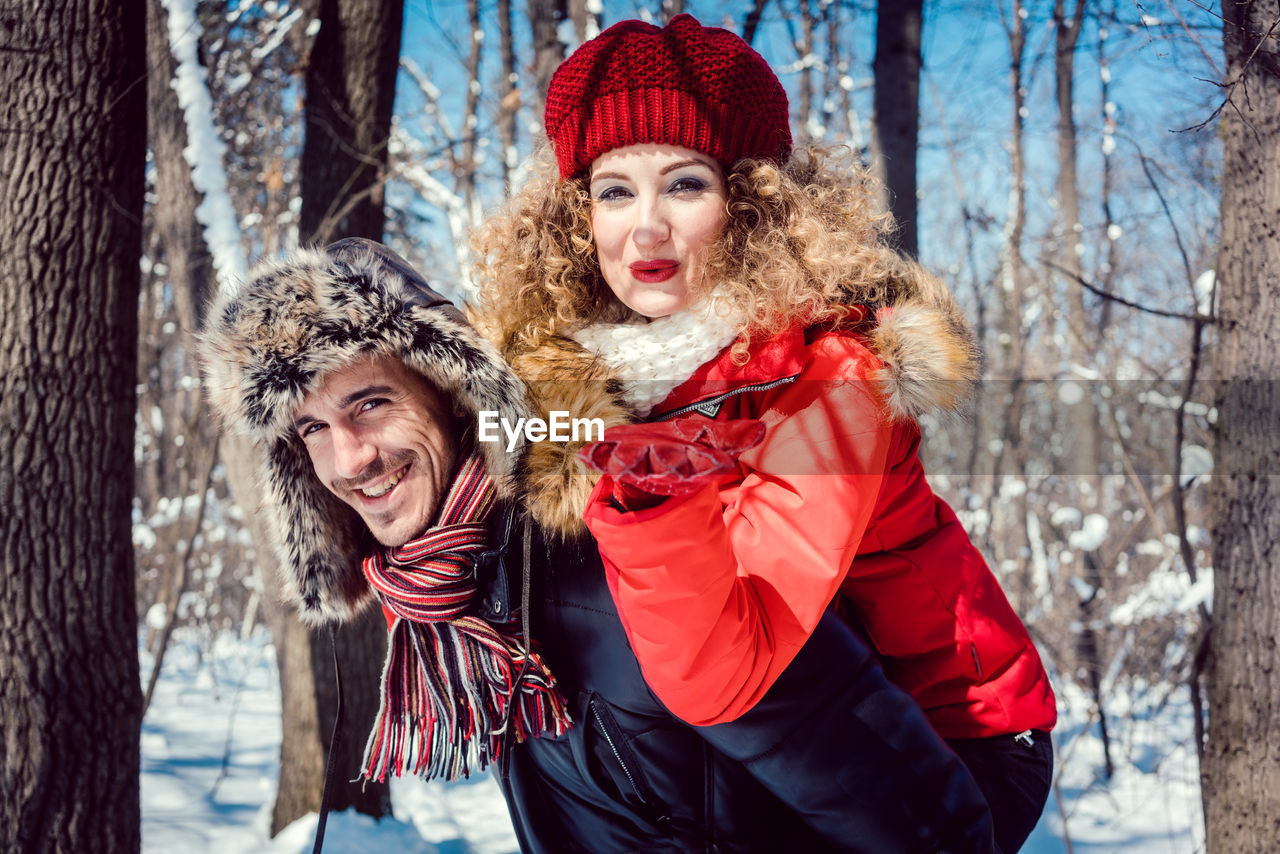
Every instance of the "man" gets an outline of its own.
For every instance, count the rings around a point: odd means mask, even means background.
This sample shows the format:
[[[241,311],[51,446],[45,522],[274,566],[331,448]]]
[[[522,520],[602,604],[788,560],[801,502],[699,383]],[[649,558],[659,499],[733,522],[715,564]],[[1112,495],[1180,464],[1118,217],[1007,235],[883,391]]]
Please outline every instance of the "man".
[[[486,522],[498,500],[512,496],[511,474],[519,455],[496,443],[476,445],[471,427],[485,410],[512,421],[526,414],[523,389],[510,370],[449,302],[431,290],[403,259],[372,241],[351,239],[258,267],[245,287],[216,299],[201,339],[208,397],[228,425],[252,434],[264,455],[266,509],[281,549],[284,589],[304,623],[350,619],[378,593],[392,630],[381,712],[366,755],[365,774],[379,779],[410,766],[418,772],[457,778],[489,763],[516,705],[511,735],[564,731],[568,723],[544,666],[506,632],[471,611],[477,592],[473,556],[486,545]],[[502,615],[509,612],[498,599],[484,598]],[[517,702],[512,703],[513,686],[523,667]]]
[[[828,617],[765,699],[738,720],[706,728],[689,727],[669,713],[648,690],[614,608],[593,541],[557,535],[529,522],[522,505],[538,496],[521,492],[525,441],[480,442],[476,431],[482,413],[514,425],[531,414],[522,386],[494,349],[400,257],[370,240],[346,240],[258,267],[245,285],[216,299],[201,337],[208,395],[227,426],[252,434],[264,460],[267,513],[277,535],[287,596],[310,625],[349,619],[376,596],[392,628],[380,714],[370,738],[362,774],[376,779],[405,771],[454,779],[496,762],[522,850],[530,852],[717,851],[992,852],[990,814],[972,779],[904,693],[888,684],[866,645],[838,617]]]

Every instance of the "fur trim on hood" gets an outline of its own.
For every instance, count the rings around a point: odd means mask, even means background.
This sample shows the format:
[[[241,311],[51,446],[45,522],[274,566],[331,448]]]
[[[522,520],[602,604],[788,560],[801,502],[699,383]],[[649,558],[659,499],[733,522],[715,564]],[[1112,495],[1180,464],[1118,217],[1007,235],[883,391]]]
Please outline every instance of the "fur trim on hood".
[[[867,330],[867,343],[884,364],[874,373],[888,416],[896,420],[916,419],[927,413],[956,413],[962,408],[980,374],[980,354],[967,321],[945,285],[913,262],[904,260],[893,273],[889,300],[874,309],[874,324]],[[636,420],[621,398],[622,385],[600,358],[566,337],[552,337],[533,350],[521,350],[508,339],[503,353],[517,374],[528,384],[538,416],[548,419],[550,411],[569,411],[576,417],[602,418],[607,428]],[[584,466],[575,454],[586,442],[566,443],[539,442],[531,446],[519,473],[525,503],[534,520],[563,537],[586,535],[582,514],[599,475]],[[477,318],[477,327],[496,335],[502,325]]]
[[[556,411],[570,413],[573,418],[600,419],[606,429],[637,420],[622,400],[623,383],[612,377],[605,363],[569,338],[553,338],[543,346],[531,352],[510,356],[511,366],[527,384],[536,409],[543,418]],[[586,534],[586,527],[582,517],[589,497],[601,475],[586,467],[576,455],[587,442],[584,437],[576,442],[533,442],[522,463],[518,478],[530,516],[543,527],[564,537]]]
[[[291,423],[303,398],[330,373],[366,356],[394,356],[427,379],[475,421],[482,410],[494,411],[512,423],[530,413],[522,384],[494,348],[477,333],[449,301],[431,289],[406,261],[383,245],[365,239],[345,239],[320,250],[299,250],[286,259],[261,263],[242,286],[215,296],[199,339],[207,396],[226,428],[251,436],[260,454],[265,509],[279,553],[286,599],[297,607],[300,617],[309,624],[351,619],[372,596],[360,565],[372,542],[363,521],[316,478],[308,453]],[[525,448],[506,452],[504,442],[478,445],[499,494],[510,495],[515,466]]]
[[[869,345],[884,364],[874,376],[890,416],[896,420],[916,419],[927,413],[957,413],[970,397],[981,372],[981,354],[967,320],[944,283],[915,263],[903,260],[893,278],[894,294],[888,305],[875,309],[875,324],[869,335]]]

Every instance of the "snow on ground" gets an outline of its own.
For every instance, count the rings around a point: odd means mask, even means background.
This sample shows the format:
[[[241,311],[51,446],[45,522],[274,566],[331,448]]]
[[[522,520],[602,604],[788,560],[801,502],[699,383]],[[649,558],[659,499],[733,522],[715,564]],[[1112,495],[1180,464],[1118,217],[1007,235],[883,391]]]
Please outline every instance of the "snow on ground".
[[[212,639],[196,630],[175,632],[153,702],[142,727],[142,835],[144,854],[305,854],[312,849],[316,815],[297,820],[274,839],[266,836],[278,765],[280,690],[270,640],[263,631],[246,641],[226,633]],[[1052,796],[1045,814],[1023,850],[1025,854],[1197,854],[1204,851],[1198,781],[1190,715],[1185,688],[1166,698],[1156,689],[1130,691],[1137,699],[1108,708],[1116,770],[1111,781],[1103,781],[1101,744],[1085,698],[1068,688],[1059,688],[1060,722],[1055,734],[1059,799]],[[370,850],[414,854],[512,854],[517,848],[500,791],[489,776],[454,784],[403,779],[392,782],[394,818],[377,822],[350,812],[329,816],[324,849],[329,854],[362,854]],[[151,659],[139,643],[143,677],[150,672]]]
[[[1104,779],[1103,747],[1087,698],[1070,686],[1056,686],[1060,717],[1055,735],[1057,789],[1060,801],[1052,795],[1045,814],[1023,850],[1024,854],[1056,854],[1067,851],[1067,838],[1074,854],[1197,854],[1205,851],[1198,764],[1195,753],[1189,690],[1184,684],[1167,697],[1163,687],[1134,686],[1128,693],[1115,692],[1108,708],[1114,774],[1110,782]]]
[[[179,630],[172,639],[153,701],[142,726],[142,849],[146,854],[310,854],[317,820],[315,813],[292,824],[273,839],[266,838],[278,769],[280,733],[280,698],[274,651],[264,631],[245,641],[226,633],[211,641],[200,632]],[[455,784],[405,779],[392,781],[393,818],[376,821],[352,812],[329,815],[324,846],[325,854],[366,854],[369,850],[413,854],[511,854],[518,849],[502,796],[491,777],[483,776]],[[152,658],[139,643],[143,679],[149,674]]]

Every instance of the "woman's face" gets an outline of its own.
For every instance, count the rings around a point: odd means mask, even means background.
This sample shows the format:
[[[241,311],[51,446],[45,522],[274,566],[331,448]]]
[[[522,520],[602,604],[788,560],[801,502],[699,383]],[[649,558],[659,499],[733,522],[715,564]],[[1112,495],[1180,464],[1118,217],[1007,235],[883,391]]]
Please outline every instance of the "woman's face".
[[[725,225],[727,192],[722,169],[714,159],[690,149],[670,145],[644,144],[615,149],[594,160],[591,170],[592,225],[597,256],[606,284],[621,303],[649,319],[667,316],[688,308],[690,286],[699,280],[706,250],[720,235]]]

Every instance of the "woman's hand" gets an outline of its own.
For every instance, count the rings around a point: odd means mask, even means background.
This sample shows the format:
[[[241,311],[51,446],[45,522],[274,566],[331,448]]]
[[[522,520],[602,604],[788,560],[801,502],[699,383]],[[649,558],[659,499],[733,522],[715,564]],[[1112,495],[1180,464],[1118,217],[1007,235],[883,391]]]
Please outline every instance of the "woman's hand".
[[[688,416],[674,421],[625,425],[609,428],[603,440],[588,444],[578,454],[588,467],[610,476],[614,482],[614,498],[628,511],[657,505],[665,498],[692,493],[734,471],[738,455],[763,441],[766,426],[759,420],[747,419],[718,422],[698,416]]]

